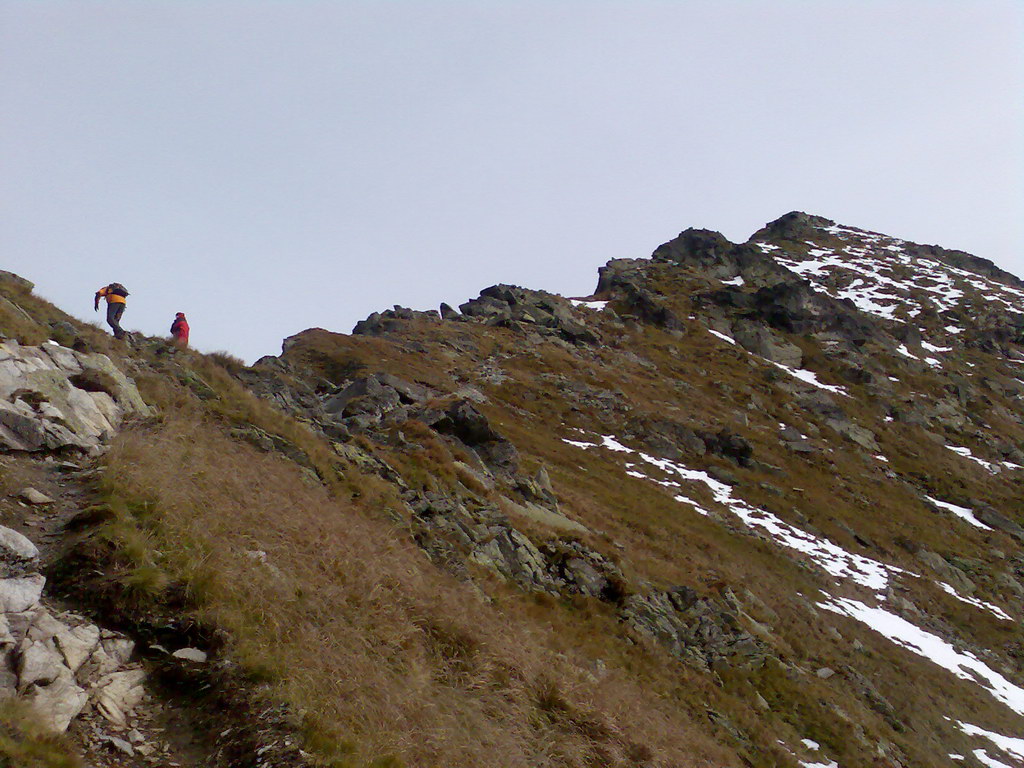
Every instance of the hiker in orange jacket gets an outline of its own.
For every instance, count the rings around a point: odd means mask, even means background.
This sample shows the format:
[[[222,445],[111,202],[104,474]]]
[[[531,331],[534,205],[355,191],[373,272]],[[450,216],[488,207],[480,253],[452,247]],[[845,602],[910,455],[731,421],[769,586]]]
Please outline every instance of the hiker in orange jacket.
[[[105,299],[107,303],[106,321],[111,326],[115,338],[121,339],[125,337],[126,333],[121,327],[119,322],[126,308],[126,298],[130,293],[119,283],[114,282],[98,290],[95,295],[94,304],[94,311],[98,311],[100,299]]]
[[[170,328],[170,332],[176,344],[182,347],[187,347],[189,339],[189,325],[184,313],[178,311]]]

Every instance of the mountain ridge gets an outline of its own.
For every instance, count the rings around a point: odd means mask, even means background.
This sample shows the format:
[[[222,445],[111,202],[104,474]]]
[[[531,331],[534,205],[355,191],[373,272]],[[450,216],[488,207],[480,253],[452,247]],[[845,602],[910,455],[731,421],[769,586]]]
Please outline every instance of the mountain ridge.
[[[423,313],[399,307],[370,315],[348,335],[307,328],[249,367],[222,355],[212,359],[143,338],[126,349],[36,301],[24,284],[0,280],[5,298],[36,327],[18,331],[104,352],[134,378],[156,417],[130,419],[97,460],[98,487],[81,489],[111,513],[79,517],[70,550],[51,572],[61,594],[145,638],[162,622],[191,627],[185,634],[222,663],[271,668],[265,701],[285,706],[268,739],[299,738],[302,752],[269,750],[268,765],[331,764],[494,764],[452,724],[472,721],[490,744],[504,728],[502,765],[599,765],[916,766],[1022,764],[1024,634],[1024,495],[1024,283],[985,260],[791,212],[737,244],[712,231],[688,229],[643,259],[615,259],[600,269],[595,294],[580,300],[509,285],[491,286],[459,307]],[[410,628],[386,625],[410,639],[387,682],[348,648],[388,646],[366,597],[382,590],[414,609]],[[360,630],[311,645],[270,630],[275,620],[247,616],[243,595],[218,585],[226,572],[241,590],[257,590],[313,637],[340,614]],[[249,465],[291,484],[305,511],[258,516],[275,494]],[[380,567],[355,559],[342,520],[379,545]],[[331,531],[330,562],[288,520]],[[327,676],[362,675],[361,697],[337,699]],[[190,453],[203,454],[213,476],[169,473]],[[228,764],[245,764],[245,750],[223,735],[215,750]],[[343,596],[348,568],[362,571],[361,593]],[[256,691],[243,675],[227,682],[248,702]],[[522,640],[495,656],[500,626]],[[256,644],[309,665],[268,662]],[[446,600],[432,601],[407,577],[413,572]],[[221,495],[218,485],[234,487],[252,513]],[[125,609],[117,603],[130,583],[144,584]],[[367,723],[359,702],[391,713]],[[408,659],[431,671],[429,685],[418,682]],[[395,691],[390,710],[367,691]],[[302,696],[284,683],[291,674],[306,681]],[[219,499],[206,510],[183,493]],[[12,389],[13,404],[39,409]]]

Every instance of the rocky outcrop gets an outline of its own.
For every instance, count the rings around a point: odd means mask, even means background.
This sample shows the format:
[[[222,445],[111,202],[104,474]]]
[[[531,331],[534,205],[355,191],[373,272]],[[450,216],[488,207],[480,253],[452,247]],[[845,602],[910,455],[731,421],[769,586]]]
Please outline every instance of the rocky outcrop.
[[[692,228],[683,232],[676,238],[658,247],[652,254],[653,261],[689,268],[709,278],[722,281],[741,277],[747,282],[758,284],[769,284],[787,278],[787,271],[769,259],[765,259],[760,251],[748,244],[734,244],[718,232]]]
[[[974,513],[978,520],[991,527],[1005,532],[1014,537],[1019,541],[1024,542],[1024,527],[1011,520],[987,504],[979,504]]]
[[[645,261],[620,259],[611,261],[603,267],[599,268],[599,280],[594,294],[613,298],[619,310],[618,314],[624,319],[633,319],[639,322],[672,331],[681,331],[684,326],[679,317],[665,304],[664,299],[648,286],[644,269]]]
[[[701,597],[690,587],[677,587],[669,590],[628,596],[623,600],[620,609],[621,618],[643,635],[650,637],[665,647],[680,660],[702,669],[716,669],[721,665],[739,667],[759,667],[770,654],[769,649],[742,626],[739,616],[709,598]]]
[[[357,323],[351,332],[355,335],[365,335],[378,336],[401,330],[410,321],[419,320],[431,323],[439,322],[441,318],[437,312],[432,311],[422,312],[395,305],[393,309],[378,313],[374,312],[364,320]]]
[[[478,298],[469,301],[459,306],[463,318],[475,320],[492,326],[530,328],[544,335],[554,335],[574,344],[596,344],[599,337],[575,315],[569,302],[560,296],[509,285],[495,285],[483,290]]]
[[[38,347],[25,347],[12,340],[0,342],[0,448],[19,451],[74,449],[87,451],[96,447],[111,435],[119,423],[129,414],[145,415],[150,412],[132,381],[126,376],[104,355],[74,351],[51,342]]]
[[[54,732],[65,732],[73,719],[90,706],[116,726],[125,726],[132,711],[143,698],[145,674],[140,665],[131,661],[134,648],[133,641],[117,633],[101,629],[80,616],[69,612],[54,613],[41,602],[46,579],[36,571],[38,551],[34,544],[16,531],[0,526],[0,698],[19,697],[32,704],[43,724]]]
[[[414,518],[413,532],[417,542],[435,562],[464,579],[469,577],[468,564],[473,562],[527,591],[561,595],[581,595],[615,602],[623,592],[625,580],[618,566],[604,556],[576,540],[553,537],[538,545],[513,525],[508,514],[518,515],[560,532],[586,530],[555,510],[547,509],[544,516],[535,516],[515,506],[506,507],[509,514],[493,507],[471,507],[458,500],[435,493],[414,496],[410,503]]]
[[[460,305],[458,312],[447,304],[442,304],[440,312],[434,311],[421,312],[398,306],[386,311],[373,313],[355,325],[352,334],[380,336],[400,331],[413,321],[429,323],[447,322],[475,322],[491,326],[534,330],[544,336],[555,336],[574,344],[596,344],[599,339],[595,332],[577,317],[569,301],[560,296],[510,285],[495,285],[483,290],[479,297]]]
[[[392,421],[405,421],[409,414],[408,406],[422,403],[438,393],[427,388],[385,373],[355,379],[339,391],[324,398],[322,402],[323,411],[353,429],[364,429],[387,418]]]
[[[478,456],[484,464],[505,471],[514,472],[518,464],[518,452],[513,444],[494,429],[487,418],[468,399],[458,399],[443,408],[425,408],[414,414],[414,418],[426,424],[439,433],[456,439]]]

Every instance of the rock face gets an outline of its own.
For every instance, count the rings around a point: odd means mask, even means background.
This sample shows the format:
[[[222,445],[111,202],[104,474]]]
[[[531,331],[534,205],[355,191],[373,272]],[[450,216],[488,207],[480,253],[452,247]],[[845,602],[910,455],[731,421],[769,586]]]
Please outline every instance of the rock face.
[[[148,409],[133,383],[106,356],[95,353],[82,353],[51,343],[36,347],[25,347],[12,340],[0,341],[0,448],[19,451],[74,449],[87,451],[97,446],[110,435],[126,414],[148,414]]]
[[[409,321],[417,320],[434,324],[442,319],[446,321],[475,322],[498,327],[528,327],[544,335],[559,337],[574,344],[592,344],[598,342],[597,335],[576,317],[569,301],[556,295],[509,285],[495,285],[483,290],[478,298],[460,305],[461,314],[446,304],[442,305],[441,312],[418,312],[398,306],[382,313],[374,313],[356,325],[352,333],[362,335],[379,335],[401,331]]]
[[[666,591],[630,596],[624,600],[620,610],[623,619],[641,633],[654,639],[668,648],[671,653],[681,660],[703,669],[714,669],[722,665],[736,667],[760,666],[771,655],[771,651],[744,629],[737,615],[710,599],[699,597],[693,589],[686,587],[677,587]]]
[[[562,595],[584,595],[606,600],[614,600],[620,593],[624,577],[616,565],[599,553],[575,541],[552,541],[539,546],[517,528],[511,516],[538,521],[556,530],[585,531],[583,527],[551,508],[527,501],[522,504],[505,504],[505,511],[486,507],[471,509],[457,499],[434,493],[412,495],[409,506],[415,516],[414,534],[418,542],[433,560],[461,578],[468,577],[467,565],[473,562],[528,591]]]

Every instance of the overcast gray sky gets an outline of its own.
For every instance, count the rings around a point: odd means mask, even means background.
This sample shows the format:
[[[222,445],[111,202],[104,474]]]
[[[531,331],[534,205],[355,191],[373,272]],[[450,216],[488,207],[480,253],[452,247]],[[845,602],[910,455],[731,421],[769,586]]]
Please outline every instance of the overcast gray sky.
[[[198,348],[228,350],[249,360],[279,352],[281,339],[312,325],[348,332],[356,320],[397,303],[419,309],[461,303],[489,284],[507,282],[573,295],[590,294],[600,265],[612,258],[644,256],[688,226],[716,229],[740,242],[765,223],[795,208],[919,242],[968,250],[1024,277],[1024,4],[1015,0],[848,0],[441,2],[92,1],[0,0],[0,266],[35,281],[38,292],[77,316],[92,318],[92,293],[114,279],[132,291],[125,326],[164,334],[176,310],[188,313]]]

